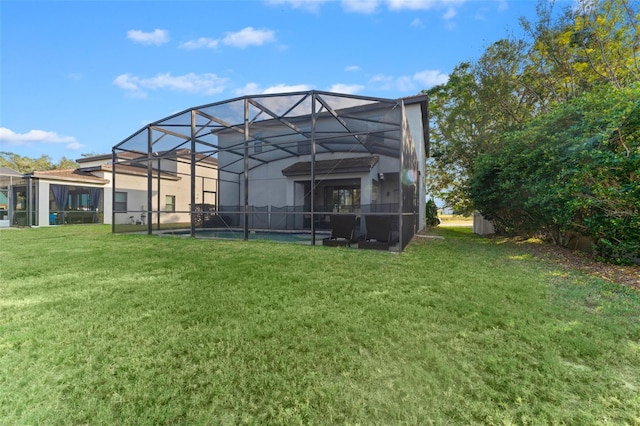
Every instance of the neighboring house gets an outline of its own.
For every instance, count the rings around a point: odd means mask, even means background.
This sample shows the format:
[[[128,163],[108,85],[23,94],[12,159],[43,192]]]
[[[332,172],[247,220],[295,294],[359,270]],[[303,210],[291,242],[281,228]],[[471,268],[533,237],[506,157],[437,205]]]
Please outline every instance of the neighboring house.
[[[118,191],[113,191],[112,155],[97,155],[76,160],[81,166],[76,169],[36,171],[24,175],[5,168],[0,170],[0,226],[43,226],[88,223],[106,223],[145,224],[148,213],[142,206],[147,204],[148,176],[148,167],[118,167]],[[155,219],[167,222],[189,220],[189,203],[190,181],[184,178],[184,170],[191,168],[182,160],[171,167],[164,166],[163,172],[158,175],[162,184],[160,193],[155,195],[154,201],[163,215]],[[209,159],[205,172],[209,176],[217,177],[216,163],[214,159]],[[124,155],[131,159],[138,159],[142,154],[130,153]],[[179,158],[189,158],[188,154],[183,151]]]
[[[313,230],[328,226],[330,214],[356,214],[359,218],[366,214],[393,216],[402,248],[418,230],[424,228],[426,199],[424,180],[426,158],[428,154],[428,104],[426,95],[393,100],[315,91],[249,96],[192,108],[154,122],[135,133],[113,148],[116,167],[115,189],[120,192],[120,171],[132,166],[145,167],[148,158],[158,157],[159,161],[175,161],[174,157],[186,149],[197,158],[196,165],[208,158],[218,159],[218,180],[214,183],[189,173],[188,179],[195,185],[200,185],[215,193],[215,202],[206,200],[200,195],[207,192],[198,187],[191,187],[190,204],[205,209],[213,202],[215,219],[209,225],[248,230]],[[163,214],[151,201],[158,186],[164,186],[153,170],[168,171],[161,163],[147,175],[151,181],[147,193],[138,198],[150,200],[140,206],[151,214]],[[196,219],[184,222],[194,236],[196,226],[207,225]],[[145,154],[136,160],[127,157],[132,152]],[[128,232],[130,227],[114,227],[114,232]]]
[[[112,155],[105,155],[77,160],[85,171],[109,180],[109,189],[116,188],[106,195],[105,223],[112,223],[116,225],[139,225],[188,222],[190,217],[191,167],[191,159],[190,150],[180,149],[172,153],[171,158],[165,158],[162,152],[154,152],[150,163],[146,153],[134,152],[124,152],[119,157],[120,164],[116,164],[116,178],[113,177]],[[216,158],[204,158],[198,156],[194,174],[199,177],[194,186],[198,194],[197,199],[199,203],[216,204],[217,162]],[[211,189],[203,186],[203,181],[212,182]],[[149,204],[152,208],[146,208]]]

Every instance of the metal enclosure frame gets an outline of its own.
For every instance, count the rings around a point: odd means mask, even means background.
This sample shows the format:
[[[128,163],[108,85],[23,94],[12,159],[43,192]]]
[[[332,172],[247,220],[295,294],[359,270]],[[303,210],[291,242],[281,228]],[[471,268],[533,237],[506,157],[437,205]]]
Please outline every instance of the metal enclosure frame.
[[[119,212],[113,209],[113,232],[145,232],[149,234],[174,230],[181,227],[183,233],[196,237],[198,228],[211,226],[239,231],[246,241],[256,229],[304,230],[309,233],[312,245],[316,243],[322,221],[328,214],[389,215],[394,217],[400,252],[407,245],[419,227],[418,193],[425,190],[418,163],[428,150],[427,97],[423,96],[400,99],[387,99],[314,91],[246,96],[190,108],[149,124],[112,148],[113,201],[121,183],[132,169],[146,170],[146,193],[139,196],[141,208]],[[333,184],[338,185],[349,179],[360,182],[361,197],[370,202],[359,205],[356,211],[336,211],[336,207],[325,205]],[[183,217],[172,222],[161,206],[161,197],[171,179],[189,179],[188,207],[173,215]],[[421,129],[411,129],[406,111],[407,104],[421,107]],[[147,217],[146,223],[128,223],[126,217]],[[293,164],[299,170],[297,175],[286,173]],[[205,194],[214,194],[213,203],[205,203]],[[422,135],[423,140],[414,140],[415,133]],[[215,168],[215,178],[206,170]],[[360,165],[367,158],[370,162],[364,167]],[[280,203],[266,205],[276,198]],[[362,233],[366,224],[361,223]]]

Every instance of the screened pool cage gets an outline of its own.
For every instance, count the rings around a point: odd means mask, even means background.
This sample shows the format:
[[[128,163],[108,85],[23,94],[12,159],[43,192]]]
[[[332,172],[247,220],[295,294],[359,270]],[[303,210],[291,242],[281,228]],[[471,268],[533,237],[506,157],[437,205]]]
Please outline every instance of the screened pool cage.
[[[113,148],[113,233],[129,232],[244,239],[267,239],[318,244],[332,233],[331,216],[355,216],[354,233],[355,246],[367,237],[367,217],[383,216],[391,219],[392,234],[391,249],[402,251],[424,223],[424,190],[422,165],[428,146],[427,109],[426,95],[393,100],[314,91],[303,92],[247,96],[188,109],[147,125]]]

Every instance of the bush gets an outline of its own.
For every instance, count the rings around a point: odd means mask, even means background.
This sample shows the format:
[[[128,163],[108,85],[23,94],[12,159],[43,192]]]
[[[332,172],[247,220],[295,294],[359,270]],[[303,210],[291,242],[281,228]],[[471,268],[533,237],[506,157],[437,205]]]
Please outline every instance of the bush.
[[[503,135],[504,148],[501,152],[480,156],[475,164],[468,190],[475,206],[486,218],[493,221],[497,232],[517,234],[544,232],[558,244],[565,245],[569,242],[568,236],[576,233],[593,239],[598,256],[617,263],[628,263],[640,257],[640,137],[640,85],[629,89],[619,90],[602,88],[567,103],[558,105],[549,113],[540,116],[526,125],[524,129]]]
[[[434,227],[440,225],[440,220],[438,217],[438,209],[436,204],[433,199],[429,199],[426,203],[426,223],[427,227]]]

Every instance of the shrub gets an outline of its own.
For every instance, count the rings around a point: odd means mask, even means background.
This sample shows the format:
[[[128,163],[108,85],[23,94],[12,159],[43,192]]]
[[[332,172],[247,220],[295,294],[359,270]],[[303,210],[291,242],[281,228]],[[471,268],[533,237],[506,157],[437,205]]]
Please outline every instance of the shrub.
[[[486,218],[493,221],[497,232],[517,234],[544,232],[558,244],[566,245],[569,240],[568,236],[577,233],[593,239],[598,256],[617,263],[628,263],[640,257],[640,140],[640,85],[628,89],[618,90],[601,88],[567,103],[558,105],[549,113],[541,115],[518,131],[502,135],[504,148],[501,152],[482,155],[475,163],[468,190],[475,206]]]
[[[426,225],[429,227],[434,227],[440,225],[440,220],[438,217],[438,209],[436,204],[433,199],[429,199],[426,203]]]

